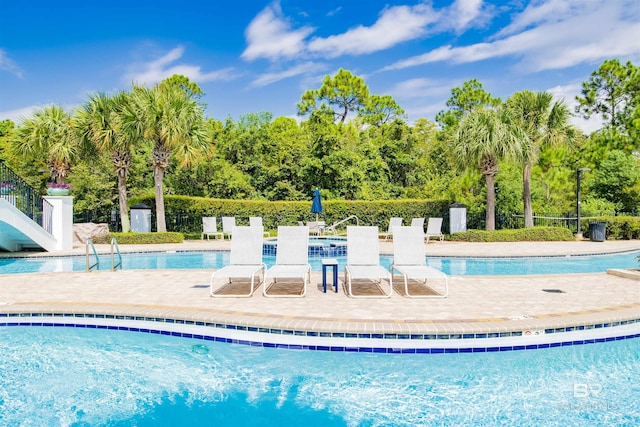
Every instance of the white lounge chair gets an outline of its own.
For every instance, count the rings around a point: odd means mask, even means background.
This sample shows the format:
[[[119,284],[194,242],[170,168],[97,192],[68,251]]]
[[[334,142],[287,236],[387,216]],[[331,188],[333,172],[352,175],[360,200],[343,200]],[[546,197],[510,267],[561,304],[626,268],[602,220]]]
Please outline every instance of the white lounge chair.
[[[230,239],[232,236],[232,231],[235,226],[236,226],[236,222],[235,217],[224,217],[223,215],[222,220],[223,235],[226,239],[227,235]]]
[[[250,216],[249,221],[250,226],[255,227],[263,227],[263,221],[262,217],[251,217]],[[263,231],[263,236],[266,237],[270,237],[270,233],[267,231]]]
[[[345,279],[348,295],[355,298],[391,297],[393,291],[392,276],[388,270],[380,265],[378,231],[378,227],[374,226],[347,226],[347,263],[345,267]],[[382,295],[353,295],[352,282],[355,280],[360,280],[373,281],[378,289],[382,292]],[[382,287],[382,280],[387,280],[389,285],[389,291],[386,293]]]
[[[426,265],[426,261],[423,235],[422,231],[412,227],[397,227],[394,231],[393,243],[394,253],[393,263],[391,269],[393,274],[395,270],[403,276],[406,297],[417,298],[445,298],[448,294],[448,278],[446,274],[439,270]],[[423,288],[426,292],[419,294],[410,294],[409,281],[420,281]],[[444,282],[444,292],[440,294],[432,287],[427,285],[427,282],[435,279]]]
[[[311,268],[308,262],[309,228],[306,226],[279,226],[277,239],[276,260],[275,265],[269,268],[265,275],[265,283],[263,287],[263,295],[266,297],[302,297],[306,294],[307,286],[310,281],[310,274]],[[282,279],[289,280],[302,280],[302,288],[301,293],[296,294],[288,293],[268,293],[278,287],[282,287],[279,281]]]
[[[419,227],[421,232],[424,232],[424,226],[425,218],[412,218],[411,226],[414,227]]]
[[[391,218],[390,218],[388,230],[386,233],[381,233],[378,237],[387,239],[392,238],[393,234],[393,228],[397,226],[401,226],[402,224],[403,219],[399,217],[393,217]]]
[[[444,241],[444,235],[441,231],[443,219],[438,217],[429,218],[427,225],[427,230],[424,236],[427,244],[431,237],[437,237],[440,241]]]
[[[210,236],[214,236],[214,239],[218,237],[222,239],[224,236],[222,232],[217,232],[217,222],[216,217],[202,217],[203,231],[201,235],[202,240],[206,234],[208,241],[210,238]]]
[[[324,230],[326,224],[325,221],[310,221],[312,222],[307,222],[307,225],[309,230],[309,234],[318,236],[323,234]]]
[[[263,278],[266,270],[266,266],[262,261],[263,231],[261,227],[236,226],[232,230],[230,260],[230,264],[212,273],[210,283],[210,295],[213,297],[250,297],[259,283],[256,284],[256,278],[261,271]],[[240,287],[245,282],[249,282],[249,289],[248,293],[235,293],[232,288],[237,286]],[[216,285],[215,280],[220,278],[225,278],[229,279],[223,285]]]

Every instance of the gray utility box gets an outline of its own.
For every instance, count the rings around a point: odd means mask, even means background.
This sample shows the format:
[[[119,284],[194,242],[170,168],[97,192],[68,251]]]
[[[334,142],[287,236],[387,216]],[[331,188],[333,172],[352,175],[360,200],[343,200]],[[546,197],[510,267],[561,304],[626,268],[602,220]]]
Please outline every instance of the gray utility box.
[[[450,234],[458,232],[466,232],[467,230],[466,205],[459,203],[454,203],[450,205]]]
[[[144,204],[138,204],[131,207],[131,231],[136,232],[151,232],[151,207]]]

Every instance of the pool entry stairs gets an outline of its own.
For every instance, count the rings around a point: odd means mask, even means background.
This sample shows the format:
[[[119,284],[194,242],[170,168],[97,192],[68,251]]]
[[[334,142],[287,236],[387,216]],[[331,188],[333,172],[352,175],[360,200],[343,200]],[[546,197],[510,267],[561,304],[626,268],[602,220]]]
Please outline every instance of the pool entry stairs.
[[[0,160],[0,250],[13,252],[28,249],[43,249],[49,251],[59,250],[59,241],[52,233],[53,225],[52,221],[53,205],[39,194],[37,190],[31,187]]]

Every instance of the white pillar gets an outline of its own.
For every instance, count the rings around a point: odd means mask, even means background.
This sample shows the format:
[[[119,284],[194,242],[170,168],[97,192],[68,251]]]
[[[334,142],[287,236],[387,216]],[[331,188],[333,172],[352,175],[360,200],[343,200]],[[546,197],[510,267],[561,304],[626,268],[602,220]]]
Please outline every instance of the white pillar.
[[[69,250],[73,249],[73,196],[44,196],[43,198],[51,204],[53,208],[52,217],[52,234],[57,239],[56,250]]]

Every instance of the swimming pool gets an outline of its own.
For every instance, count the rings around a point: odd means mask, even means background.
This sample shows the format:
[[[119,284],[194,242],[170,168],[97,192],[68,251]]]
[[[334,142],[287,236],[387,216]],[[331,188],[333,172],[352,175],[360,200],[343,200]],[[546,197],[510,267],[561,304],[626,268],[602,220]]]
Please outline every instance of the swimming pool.
[[[444,355],[392,355],[295,351],[225,344],[159,335],[111,330],[29,327],[3,327],[0,331],[0,422],[5,425],[97,425],[120,426],[207,425],[228,426],[293,425],[318,426],[513,425],[548,426],[636,425],[640,423],[639,391],[637,385],[640,381],[640,339],[634,339],[597,344],[518,352]]]
[[[346,237],[334,236],[318,236],[316,237],[309,237],[308,255],[312,258],[315,257],[329,258],[346,257],[347,251],[347,241]],[[263,247],[263,255],[270,256],[275,256],[277,249],[277,238],[268,238],[264,240]]]
[[[427,257],[427,263],[451,275],[518,275],[541,274],[591,273],[604,272],[608,269],[627,268],[638,268],[638,262],[636,258],[640,252],[634,251],[615,254],[541,257],[485,258],[470,257],[466,258],[458,257]],[[148,269],[217,269],[229,263],[229,251],[212,251],[190,252],[155,252],[123,254],[123,269],[129,270]],[[59,257],[0,258],[0,274],[73,271],[85,271],[86,261],[84,256]],[[100,270],[111,269],[110,255],[100,256]],[[310,257],[309,260],[313,271],[321,271],[321,257]],[[381,264],[389,269],[392,262],[392,256],[381,256]],[[275,263],[275,255],[264,255],[263,260],[269,267]],[[337,257],[341,271],[346,262],[346,257]]]

